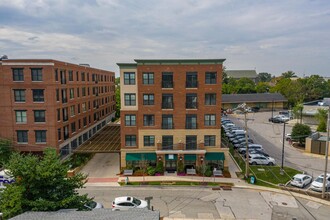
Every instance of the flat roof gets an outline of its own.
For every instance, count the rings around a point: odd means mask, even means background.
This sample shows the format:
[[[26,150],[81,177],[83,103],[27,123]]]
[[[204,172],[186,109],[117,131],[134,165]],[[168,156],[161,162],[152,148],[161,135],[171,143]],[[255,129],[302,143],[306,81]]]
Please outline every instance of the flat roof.
[[[227,59],[135,59],[133,60],[137,63],[117,63],[117,65],[121,68],[130,68],[135,67],[138,65],[206,65],[223,64],[223,62]]]

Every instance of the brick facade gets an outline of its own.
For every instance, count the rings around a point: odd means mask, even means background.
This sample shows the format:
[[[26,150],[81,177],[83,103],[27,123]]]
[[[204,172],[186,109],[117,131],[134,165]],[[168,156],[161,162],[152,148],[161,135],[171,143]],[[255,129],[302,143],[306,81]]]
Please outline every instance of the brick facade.
[[[16,148],[20,151],[29,152],[40,152],[47,146],[55,147],[61,154],[65,155],[69,153],[74,149],[92,136],[107,122],[111,120],[115,113],[115,86],[114,88],[115,74],[113,72],[92,68],[88,66],[77,65],[54,60],[11,60],[0,60],[0,94],[2,95],[0,105],[0,137],[11,140]],[[25,101],[19,102],[15,101],[15,90],[24,90],[25,96]],[[35,115],[38,110],[45,110],[45,122],[36,122]],[[46,131],[45,141],[37,143],[36,130]],[[28,131],[27,140],[17,143],[18,139],[17,131]],[[16,111],[26,111],[26,119],[21,122],[17,122],[16,117]],[[20,71],[24,78],[23,80],[14,79],[13,73],[18,69],[22,69]],[[37,80],[32,80],[32,71],[38,68],[41,78]],[[33,96],[33,92],[37,92],[43,89],[43,101],[36,101],[37,95]],[[90,129],[96,127],[93,132]],[[81,136],[85,133],[85,137]]]
[[[121,164],[122,168],[126,166],[125,154],[141,152],[157,153],[157,158],[166,161],[166,155],[170,154],[181,160],[185,154],[192,154],[196,155],[197,160],[195,165],[200,165],[200,158],[203,158],[207,152],[225,152],[227,155],[227,150],[221,148],[221,137],[220,133],[221,109],[222,66],[223,60],[135,60],[137,63],[125,64],[118,64],[120,68],[121,84],[121,145],[122,149]],[[173,88],[162,88],[162,77],[163,73],[172,73],[173,77]],[[173,128],[169,129],[162,128],[162,117],[166,114],[173,115]],[[162,105],[163,94],[169,94],[173,95],[173,108],[165,109]],[[125,106],[125,93],[136,93],[136,104],[134,107],[130,106]],[[186,119],[187,115],[196,115],[197,119],[197,127],[192,129],[186,127]],[[191,73],[197,75],[197,82],[195,88],[187,88],[187,74]],[[190,109],[186,106],[188,101],[187,94],[197,95],[197,108]],[[173,136],[173,146],[169,146],[169,150],[164,148],[162,144],[164,135]],[[136,146],[128,146],[125,143],[125,135],[136,135]],[[204,119],[206,114],[210,114],[215,115],[215,125],[205,125]],[[125,125],[125,115],[135,115],[136,119],[135,125],[131,126]],[[193,150],[188,150],[186,140],[187,136],[192,136],[197,139],[197,143],[194,143]],[[216,138],[214,146],[205,146],[204,139],[205,135],[210,135]],[[125,75],[129,73],[135,74],[135,83],[131,85],[125,85]],[[143,83],[143,73],[153,73],[153,83],[147,84]],[[144,125],[144,115],[154,115],[154,124],[151,126]],[[214,104],[206,104],[205,99],[205,94],[215,94],[216,100]],[[214,83],[206,83],[206,73],[216,73],[216,80]],[[144,104],[144,95],[152,94],[154,98],[154,103],[150,105]],[[154,146],[145,146],[144,138],[149,136],[154,137]],[[228,165],[225,162],[224,166]]]

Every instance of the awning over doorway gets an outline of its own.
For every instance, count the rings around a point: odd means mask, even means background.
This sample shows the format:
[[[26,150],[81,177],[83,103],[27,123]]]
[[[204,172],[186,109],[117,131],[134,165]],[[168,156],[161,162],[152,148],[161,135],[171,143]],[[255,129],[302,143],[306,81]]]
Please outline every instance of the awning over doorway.
[[[196,161],[197,157],[196,154],[185,154],[184,156],[184,160],[187,160]]]
[[[225,160],[225,156],[223,152],[207,152],[205,155],[205,160]]]
[[[165,159],[168,160],[177,160],[177,155],[175,154],[166,154]]]
[[[139,161],[146,160],[150,161],[152,160],[156,160],[157,156],[156,157],[156,153],[126,153],[126,161]]]

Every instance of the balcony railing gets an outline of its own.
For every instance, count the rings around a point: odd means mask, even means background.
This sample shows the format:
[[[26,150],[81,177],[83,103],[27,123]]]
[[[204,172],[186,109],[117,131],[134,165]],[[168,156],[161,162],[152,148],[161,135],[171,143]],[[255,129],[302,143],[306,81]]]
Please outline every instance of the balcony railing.
[[[169,146],[162,146],[162,144],[160,143],[158,144],[157,145],[157,150],[187,150],[187,151],[194,150],[204,150],[204,143],[201,143],[193,145],[188,145],[184,143],[179,143]]]

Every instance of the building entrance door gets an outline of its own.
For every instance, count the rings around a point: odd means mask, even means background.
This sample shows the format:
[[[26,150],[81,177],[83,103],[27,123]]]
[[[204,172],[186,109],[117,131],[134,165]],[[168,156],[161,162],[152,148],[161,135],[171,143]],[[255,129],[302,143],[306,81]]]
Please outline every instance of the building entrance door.
[[[175,160],[166,160],[165,166],[165,170],[168,172],[175,172],[177,169],[177,161]]]

